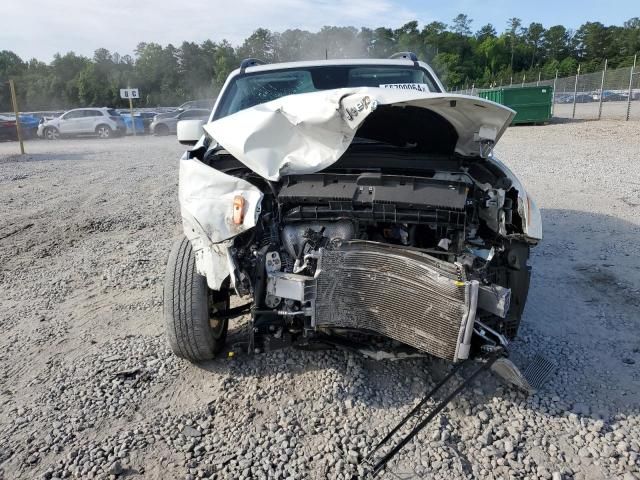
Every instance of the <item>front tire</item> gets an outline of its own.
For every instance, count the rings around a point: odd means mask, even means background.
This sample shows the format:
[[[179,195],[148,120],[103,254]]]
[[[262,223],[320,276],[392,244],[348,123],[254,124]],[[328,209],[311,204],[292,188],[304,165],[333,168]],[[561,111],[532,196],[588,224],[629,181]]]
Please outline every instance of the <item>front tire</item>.
[[[53,127],[46,127],[44,131],[44,137],[49,140],[55,140],[60,138],[60,134],[57,128]]]
[[[198,362],[211,359],[223,348],[228,330],[228,320],[215,315],[229,309],[229,295],[227,291],[219,292],[209,290],[205,277],[196,272],[195,257],[191,244],[186,237],[184,237],[173,245],[167,265],[164,287],[164,316],[168,341],[173,351],[177,356],[193,362]]]
[[[154,134],[157,136],[168,136],[170,132],[168,126],[163,124],[158,124],[154,129]]]

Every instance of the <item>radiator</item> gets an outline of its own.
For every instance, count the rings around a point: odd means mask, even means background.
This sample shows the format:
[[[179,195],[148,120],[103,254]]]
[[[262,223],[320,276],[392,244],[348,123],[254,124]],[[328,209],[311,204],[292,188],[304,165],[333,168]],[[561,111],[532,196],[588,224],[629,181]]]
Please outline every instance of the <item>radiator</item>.
[[[397,246],[363,241],[352,241],[330,250],[322,250],[314,282],[313,320],[316,327],[332,327],[362,329],[380,334],[416,348],[432,355],[455,362],[468,357],[478,295],[478,281],[467,281],[461,266],[442,261],[426,254]]]

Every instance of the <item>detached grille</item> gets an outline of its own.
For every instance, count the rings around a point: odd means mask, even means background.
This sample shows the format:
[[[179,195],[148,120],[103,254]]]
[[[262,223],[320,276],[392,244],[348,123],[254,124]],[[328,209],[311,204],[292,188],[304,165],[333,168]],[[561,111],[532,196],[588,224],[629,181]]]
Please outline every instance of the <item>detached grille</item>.
[[[337,327],[363,329],[378,333],[401,342],[438,357],[452,361],[467,358],[469,338],[473,327],[477,297],[477,282],[466,281],[463,269],[420,252],[373,242],[355,241],[345,243],[337,249],[323,251],[319,264],[319,272],[316,277],[315,316],[315,327]]]

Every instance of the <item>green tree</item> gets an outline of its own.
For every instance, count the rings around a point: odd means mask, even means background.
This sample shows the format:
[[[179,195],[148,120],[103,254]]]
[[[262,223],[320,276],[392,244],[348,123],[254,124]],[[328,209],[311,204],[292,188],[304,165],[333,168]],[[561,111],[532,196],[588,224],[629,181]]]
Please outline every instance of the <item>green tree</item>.
[[[426,25],[422,30],[421,35],[425,48],[426,60],[430,60],[438,54],[443,35],[447,28],[447,25],[441,22],[434,21]]]
[[[243,43],[239,50],[239,56],[243,58],[256,58],[268,62],[276,61],[276,44],[274,36],[270,30],[262,28],[259,28],[250,35]]]
[[[533,68],[535,62],[536,56],[544,40],[545,29],[542,24],[534,22],[530,24],[524,32],[524,36],[529,47],[531,51],[531,57],[530,68]]]
[[[97,107],[114,105],[114,89],[107,78],[103,75],[98,64],[92,63],[88,63],[79,74],[77,79],[78,97],[81,106],[95,106]]]
[[[490,22],[482,27],[476,32],[475,36],[478,42],[481,42],[488,38],[492,38],[496,37],[497,33],[495,29]]]
[[[471,26],[472,20],[465,14],[460,13],[451,21],[453,22],[452,27],[452,31],[457,34],[463,36],[469,36],[471,33]]]
[[[516,17],[512,17],[507,22],[510,41],[511,58],[510,59],[510,68],[513,72],[514,64],[514,58],[515,54],[516,44],[519,38],[520,30],[522,23],[521,19]]]
[[[563,25],[557,25],[549,28],[545,34],[543,47],[545,51],[545,55],[548,59],[559,61],[570,54],[571,34]]]
[[[579,59],[586,61],[596,60],[598,62],[602,61],[613,56],[617,53],[612,41],[611,29],[599,22],[587,22],[580,27],[576,32],[575,38],[577,43],[577,54]]]

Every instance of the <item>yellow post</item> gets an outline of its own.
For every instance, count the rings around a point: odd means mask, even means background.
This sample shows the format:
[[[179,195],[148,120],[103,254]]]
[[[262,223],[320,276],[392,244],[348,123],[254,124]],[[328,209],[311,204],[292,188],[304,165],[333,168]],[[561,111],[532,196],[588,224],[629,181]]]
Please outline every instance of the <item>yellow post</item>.
[[[132,124],[133,135],[136,136],[136,132],[135,121],[133,111],[133,105],[131,96],[131,92],[129,90],[129,96],[130,112]]]
[[[13,80],[9,80],[10,90],[13,108],[16,119],[16,127],[18,139],[19,141],[21,154],[25,154],[20,123],[19,115],[19,111],[17,101],[14,82]]]

